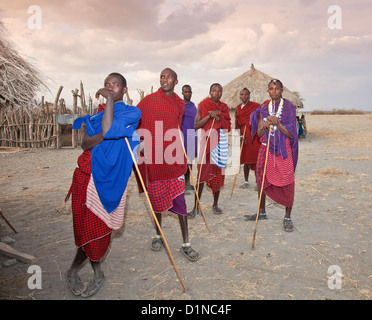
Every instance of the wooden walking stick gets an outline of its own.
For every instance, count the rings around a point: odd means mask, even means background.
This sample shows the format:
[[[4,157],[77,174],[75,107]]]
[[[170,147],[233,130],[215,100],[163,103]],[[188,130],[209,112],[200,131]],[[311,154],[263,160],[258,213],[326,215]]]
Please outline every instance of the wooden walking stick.
[[[163,232],[157,219],[152,206],[143,180],[137,164],[131,148],[128,139],[125,137],[126,142],[133,161],[135,168],[140,180],[143,189],[153,217],[163,240],[166,250],[170,258],[178,278],[182,286],[184,294],[186,292],[186,288],[183,282],[177,267],[174,260]]]
[[[256,233],[257,232],[257,228],[259,213],[260,205],[262,197],[264,183],[265,179],[267,164],[269,148],[270,144],[271,130],[272,130],[270,125],[269,132],[267,146],[265,161],[264,165],[264,169],[261,186],[260,192],[257,209],[255,224],[252,242],[252,250],[254,249]]]
[[[236,178],[239,172],[240,164],[240,160],[243,147],[244,143],[244,140],[243,142],[240,149],[239,159],[239,163],[236,174],[235,173],[233,184],[231,193],[230,197],[230,201],[232,198],[233,192],[236,181]],[[245,126],[243,134],[243,139],[245,136],[245,134],[247,126]]]
[[[208,231],[211,232],[207,222],[206,219],[205,215],[202,209],[198,193],[196,189],[196,187],[192,172],[191,166],[188,163],[188,168],[193,185],[195,193],[197,198],[197,202],[202,214],[202,216]],[[183,148],[184,154],[187,160],[187,155],[182,137],[180,127],[179,129],[179,133],[181,141],[181,143]]]
[[[0,215],[9,226],[16,234],[17,232],[15,229],[5,217],[3,214],[1,208],[0,210]]]

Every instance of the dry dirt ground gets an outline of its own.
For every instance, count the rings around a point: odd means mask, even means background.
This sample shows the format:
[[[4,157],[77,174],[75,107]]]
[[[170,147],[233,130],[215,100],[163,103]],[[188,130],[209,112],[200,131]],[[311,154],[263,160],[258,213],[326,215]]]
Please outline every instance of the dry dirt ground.
[[[225,213],[219,217],[211,211],[212,192],[203,192],[202,203],[211,232],[208,232],[201,216],[189,221],[191,244],[200,253],[201,259],[195,263],[189,262],[179,251],[182,240],[178,220],[172,213],[166,213],[163,222],[163,230],[181,277],[188,291],[184,293],[166,250],[156,254],[150,250],[150,243],[155,233],[152,218],[144,196],[138,194],[133,174],[130,180],[125,223],[119,231],[114,232],[111,247],[102,265],[107,279],[99,292],[90,299],[105,300],[173,300],[248,300],[252,299],[289,300],[314,300],[337,299],[365,300],[372,298],[372,212],[371,208],[372,198],[372,114],[351,116],[307,115],[308,137],[300,142],[300,153],[296,176],[296,193],[292,216],[296,229],[291,233],[285,233],[281,227],[285,209],[267,200],[268,221],[259,221],[254,251],[251,247],[254,223],[243,221],[243,215],[257,212],[257,194],[252,173],[249,188],[245,190],[238,188],[243,181],[242,171],[238,176],[232,200],[230,196],[234,175],[227,176],[225,186],[221,192],[220,205]],[[84,300],[70,293],[65,277],[76,250],[73,237],[70,203],[64,203],[80,149],[64,148],[58,150],[46,149],[0,149],[0,206],[4,215],[19,233],[14,233],[0,217],[0,239],[9,236],[16,241],[9,245],[21,252],[36,256],[33,264],[41,267],[42,289],[30,289],[27,284],[33,273],[28,273],[29,264],[18,261],[10,266],[3,266],[10,257],[0,254],[0,299],[7,300],[29,299],[44,300]],[[88,281],[93,274],[88,263],[81,271],[82,281]],[[193,203],[193,195],[187,195],[186,199],[189,209]]]

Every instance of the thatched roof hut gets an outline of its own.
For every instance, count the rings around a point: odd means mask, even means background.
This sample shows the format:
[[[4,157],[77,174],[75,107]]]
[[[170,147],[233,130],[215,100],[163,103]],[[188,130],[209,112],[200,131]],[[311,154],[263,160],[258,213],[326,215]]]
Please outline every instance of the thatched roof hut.
[[[261,104],[261,103],[270,98],[267,92],[268,84],[273,78],[262,72],[256,69],[252,63],[250,70],[233,80],[229,83],[223,87],[223,95],[221,101],[225,102],[229,107],[230,109],[234,109],[241,103],[240,98],[240,91],[245,87],[249,89],[251,93],[250,100]],[[303,108],[303,104],[300,97],[299,97],[298,93],[289,91],[286,87],[284,87],[283,98],[285,98],[292,102],[297,108]]]
[[[34,67],[17,53],[10,41],[6,30],[0,21],[0,109],[7,108],[12,108],[20,106],[27,107],[34,104],[34,100],[35,96],[40,89],[48,89],[39,70]]]

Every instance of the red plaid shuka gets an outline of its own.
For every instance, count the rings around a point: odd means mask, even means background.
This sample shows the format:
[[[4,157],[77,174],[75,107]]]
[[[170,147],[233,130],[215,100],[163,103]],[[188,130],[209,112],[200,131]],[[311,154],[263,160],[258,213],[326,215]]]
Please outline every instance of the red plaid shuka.
[[[140,171],[145,181],[155,182],[153,181],[176,179],[183,175],[187,169],[186,162],[180,137],[178,132],[182,125],[182,118],[184,111],[184,101],[175,93],[169,97],[164,94],[160,87],[159,90],[141,100],[137,106],[141,112],[141,118],[137,132],[144,140],[145,148],[146,163],[139,164]],[[168,150],[173,150],[171,156],[174,163],[167,163],[166,159]],[[165,141],[165,134],[172,134],[172,141]],[[150,152],[146,152],[151,147],[152,159],[149,159]],[[172,148],[176,145],[177,149]],[[146,135],[150,133],[151,136]]]
[[[228,107],[225,103],[220,102],[216,105],[209,96],[198,104],[198,112],[201,118],[205,118],[209,113],[210,111],[219,110],[221,111],[220,117],[221,121],[215,121],[212,128],[217,130],[213,131],[209,131],[213,122],[212,118],[203,126],[204,134],[201,138],[199,155],[198,174],[198,178],[200,173],[200,178],[198,182],[199,183],[207,182],[207,186],[211,188],[213,193],[214,193],[220,190],[224,184],[224,174],[222,174],[222,170],[212,163],[211,158],[211,152],[217,145],[219,141],[220,129],[224,129],[228,133],[231,129],[231,120]],[[208,145],[205,144],[208,139]],[[200,172],[201,167],[201,174]]]
[[[214,119],[209,119],[207,123],[203,127],[204,132],[203,132],[206,136],[210,135],[211,139],[209,141],[207,146],[205,147],[206,137],[202,136],[201,139],[200,151],[199,156],[199,163],[201,160],[202,154],[200,154],[206,150],[206,154],[209,154],[217,145],[219,141],[220,129],[224,129],[225,133],[230,132],[231,128],[231,120],[228,107],[225,103],[220,102],[217,104],[214,103],[212,99],[208,97],[199,103],[198,108],[198,112],[201,119],[205,118],[209,113],[210,111],[214,111],[218,110],[221,111],[220,117],[220,121],[214,121],[213,129],[215,129],[218,136],[216,139],[213,135],[209,133]]]
[[[215,170],[215,174],[212,179],[208,180],[206,183],[208,187],[212,190],[213,194],[218,191],[222,188],[224,184],[225,176],[226,175],[222,174],[222,169],[221,169],[214,165],[211,165],[216,168]],[[204,170],[203,166],[202,169],[203,170]]]
[[[202,165],[202,167],[199,163],[197,167],[198,169],[198,175],[197,177],[198,179],[197,183],[201,183],[206,182],[208,187],[212,190],[213,194],[221,189],[224,185],[225,176],[220,168],[215,165],[211,163],[207,162]],[[201,168],[200,180],[199,178],[200,168]],[[208,156],[210,155],[209,153]]]
[[[66,198],[66,202],[68,200],[70,193],[72,196],[72,203],[73,223],[75,242],[77,246],[82,248],[86,253],[90,260],[94,261],[98,261],[105,255],[110,243],[112,230],[99,218],[90,210],[86,206],[86,197],[87,189],[91,174],[91,154],[90,150],[86,150],[78,159],[78,166],[74,172],[72,184],[69,192]]]
[[[173,207],[173,199],[184,193],[184,179],[172,179],[174,180],[157,181],[148,183],[147,190],[152,206],[155,212],[160,213],[168,211],[169,209]]]
[[[151,148],[152,154],[152,159],[147,158],[147,160],[138,166],[142,177],[146,186],[151,203],[155,212],[161,213],[170,209],[173,205],[173,200],[178,196],[184,192],[184,181],[178,179],[186,172],[187,168],[182,145],[178,131],[181,127],[184,110],[184,103],[175,92],[170,98],[164,94],[161,88],[156,92],[147,96],[136,106],[141,110],[141,119],[137,131],[144,140],[145,148],[145,155],[149,158],[149,152],[146,152],[147,148]],[[166,161],[165,156],[167,148],[172,145],[177,145],[178,154],[172,153],[173,159],[176,159],[175,163],[169,164]],[[166,141],[165,136],[170,129],[173,129],[174,136],[171,141]],[[141,129],[148,130],[151,136],[142,135]],[[144,192],[143,191],[136,172],[136,176],[140,192]],[[159,156],[164,160],[157,164]]]

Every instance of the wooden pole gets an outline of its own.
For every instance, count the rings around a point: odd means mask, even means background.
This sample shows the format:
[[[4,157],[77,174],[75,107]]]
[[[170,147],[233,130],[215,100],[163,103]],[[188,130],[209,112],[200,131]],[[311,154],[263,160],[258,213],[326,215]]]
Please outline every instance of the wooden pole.
[[[80,83],[80,93],[81,107],[83,111],[84,115],[88,114],[87,113],[87,109],[85,97],[84,89],[82,81]]]
[[[74,89],[76,90],[72,90],[73,100],[73,113],[74,115],[77,114],[77,101],[78,89]],[[75,148],[77,147],[78,143],[78,131],[73,129],[72,132],[72,147]]]
[[[231,193],[230,197],[230,201],[232,198],[233,192],[236,181],[236,178],[239,172],[240,167],[240,163],[241,155],[244,143],[244,140],[243,141],[243,142],[241,146],[239,157],[239,163],[236,174],[235,173],[233,184]],[[247,126],[245,126],[243,134],[243,139],[244,139],[246,130]]]
[[[143,189],[153,217],[163,240],[166,249],[168,253],[178,278],[182,286],[184,292],[186,292],[186,288],[183,282],[179,272],[172,255],[166,240],[163,232],[157,218],[155,214],[152,206],[142,177],[138,167],[128,140],[125,136],[125,140],[127,144],[129,152],[130,152],[135,168],[140,180]]]
[[[16,250],[10,246],[4,243],[0,242],[0,253],[1,253],[9,257],[14,258],[18,260],[26,263],[31,264],[34,262],[35,258],[35,257],[25,253],[20,252]]]
[[[265,161],[264,165],[264,169],[261,186],[260,192],[257,209],[255,224],[252,242],[252,250],[254,249],[256,233],[257,231],[257,226],[259,213],[260,205],[262,197],[264,183],[265,179],[267,164],[268,155],[270,143],[271,131],[271,126],[270,126],[268,139],[267,146]]]
[[[206,155],[206,151],[208,143],[212,130],[212,129],[214,125],[215,119],[213,118],[212,124],[210,128],[210,131],[207,138],[206,143],[204,150],[204,152],[201,161],[199,169],[199,173],[197,181],[198,186],[197,187],[197,195],[199,191],[200,182],[200,179],[202,167],[203,162]],[[198,208],[199,207],[196,207],[196,211]]]
[[[188,168],[193,185],[195,193],[197,198],[197,202],[202,214],[203,219],[205,223],[206,227],[209,232],[211,232],[211,231],[208,224],[203,210],[202,209],[198,193],[196,187],[192,172],[191,166],[188,163]],[[178,128],[181,141],[181,142],[186,160],[187,162],[187,155],[182,137],[181,131],[180,128]]]
[[[54,137],[52,146],[54,146],[54,148],[58,148],[59,139],[58,138],[58,142],[56,138],[57,134],[57,127],[56,118],[57,110],[59,99],[59,97],[63,89],[63,86],[60,86],[60,87],[55,98],[54,104],[53,107],[53,135]]]
[[[5,217],[3,214],[1,208],[0,211],[0,215],[9,226],[9,228],[10,226],[12,230],[16,233],[18,232],[15,230],[15,229]]]

